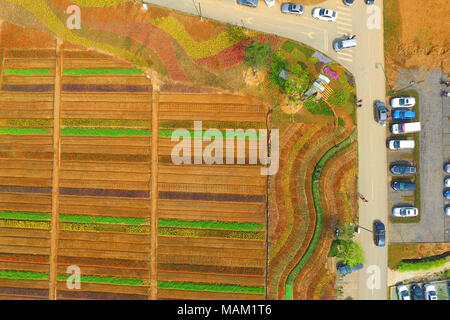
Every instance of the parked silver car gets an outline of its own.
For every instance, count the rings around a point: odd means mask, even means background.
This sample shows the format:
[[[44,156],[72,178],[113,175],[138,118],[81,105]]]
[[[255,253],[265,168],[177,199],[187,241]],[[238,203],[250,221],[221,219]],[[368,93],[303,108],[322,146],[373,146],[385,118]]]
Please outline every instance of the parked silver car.
[[[289,13],[297,15],[302,15],[304,12],[304,6],[298,4],[290,3],[283,3],[281,6],[281,12],[285,13]]]
[[[237,0],[237,3],[241,5],[252,7],[257,7],[258,3],[258,0]]]

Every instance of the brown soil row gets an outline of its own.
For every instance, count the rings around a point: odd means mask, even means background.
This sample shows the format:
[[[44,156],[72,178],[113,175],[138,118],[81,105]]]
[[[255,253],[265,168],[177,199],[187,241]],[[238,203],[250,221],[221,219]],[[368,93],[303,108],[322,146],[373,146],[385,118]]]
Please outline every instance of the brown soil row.
[[[265,295],[252,294],[230,293],[224,293],[201,291],[196,291],[174,290],[158,289],[158,299],[180,299],[184,300],[188,299],[203,300],[263,300]]]
[[[158,183],[183,183],[190,182],[195,184],[216,185],[214,184],[223,185],[244,185],[265,186],[265,181],[264,176],[254,177],[251,181],[246,177],[233,176],[217,175],[212,176],[205,173],[204,175],[197,174],[187,175],[183,175],[175,173],[169,174],[161,174],[160,172],[158,179]]]
[[[240,149],[245,149],[245,152],[242,152],[248,159],[250,150],[254,151],[255,155],[258,156],[258,150],[259,148],[257,140],[250,141],[246,140],[245,142],[241,140],[238,142],[231,140],[231,144],[229,147],[226,142],[227,141],[223,141],[222,147],[223,153],[224,158],[229,154],[233,154],[235,158],[238,156],[242,157],[237,150]],[[171,141],[171,137],[160,137],[158,140],[158,154],[166,154],[171,155],[173,148],[178,145],[181,140],[177,141]],[[192,139],[190,143],[191,148],[191,157],[195,156],[194,155],[194,144],[196,140]],[[207,146],[211,143],[208,142],[202,142],[202,154]],[[207,164],[202,167],[197,165],[194,167],[204,170],[208,168]],[[230,168],[232,164],[225,167]],[[214,168],[221,168],[216,166],[215,164]],[[223,163],[227,163],[224,159]],[[247,164],[250,162],[246,161],[245,163]],[[240,166],[236,165],[238,167]]]
[[[166,254],[158,253],[158,263],[190,264],[208,265],[227,266],[234,266],[257,267],[265,267],[265,259],[243,258],[214,257],[209,256],[195,255],[178,255]]]
[[[119,149],[133,147],[142,147],[139,149],[145,149],[151,147],[147,137],[93,137],[75,136],[77,137],[69,136],[63,136],[61,139],[61,143],[64,147],[68,147],[70,145],[74,145],[82,147],[91,146],[110,146],[112,153],[117,153]]]
[[[48,111],[53,112],[53,103],[48,101],[41,102],[39,101],[30,101],[26,103],[17,102],[13,101],[5,101],[0,104],[0,111],[14,111],[12,110],[21,111]]]
[[[28,178],[24,177],[18,178],[4,177],[0,177],[0,185],[9,185],[18,186],[16,185],[33,187],[36,186],[40,186],[47,187],[52,185],[52,181],[51,177],[46,179],[40,178]]]
[[[234,247],[230,248],[223,247],[205,246],[198,246],[186,244],[184,246],[160,245],[159,244],[158,251],[159,254],[167,254],[182,255],[188,252],[193,255],[197,255],[207,257],[234,258],[252,258],[257,259],[264,255],[264,249],[257,250],[252,248],[246,248],[244,241],[239,248]]]
[[[49,265],[47,264],[37,264],[27,263],[7,262],[0,262],[0,270],[8,270],[25,271],[47,273],[49,272]]]
[[[121,242],[117,242],[117,244],[114,240],[114,244],[112,247],[111,243],[95,241],[97,239],[87,240],[61,239],[59,239],[58,244],[58,248],[65,249],[79,249],[94,250],[109,251],[113,252],[118,251],[124,251],[144,253],[148,253],[149,249],[147,244],[142,244]]]
[[[144,164],[134,163],[136,164],[122,163],[108,163],[92,162],[70,161],[63,161],[61,167],[62,170],[72,170],[87,171],[91,172],[95,171],[102,172],[122,172],[142,174],[150,174],[150,169],[148,165]],[[0,161],[0,167],[3,167],[2,161]]]
[[[251,248],[257,250],[264,250],[265,246],[264,242],[259,241],[255,240],[242,240],[230,239],[208,238],[178,238],[172,237],[158,236],[158,244],[162,246],[168,245],[173,246],[184,246],[188,245],[195,246],[202,246],[222,248],[241,248],[245,242],[245,247],[250,249]]]
[[[96,59],[88,59],[70,58],[64,57],[63,69],[70,69],[75,68],[73,69],[86,68],[97,68],[100,66],[103,68],[129,68],[134,66],[129,63],[122,63],[118,60],[105,58],[104,59],[100,58]]]
[[[91,205],[95,206],[97,205],[118,207],[139,208],[143,210],[148,210],[149,207],[148,200],[138,199],[121,199],[105,197],[87,197],[69,196],[61,195],[59,198],[61,207],[73,205],[84,205],[86,206]]]
[[[49,195],[45,195],[23,194],[16,194],[12,193],[4,194],[0,193],[0,203],[2,202],[13,203],[22,203],[39,204],[48,205],[46,204],[51,204],[51,196]]]
[[[260,114],[256,113],[254,115],[246,113],[242,114],[228,113],[204,113],[198,114],[191,112],[168,112],[160,111],[160,120],[201,120],[208,121],[206,120],[217,121],[227,121],[234,122],[237,118],[241,121],[255,122],[259,121],[261,122],[265,121],[265,116]]]
[[[116,101],[100,102],[96,102],[84,101],[81,103],[77,101],[73,102],[69,101],[62,102],[61,106],[63,111],[86,111],[86,118],[92,114],[90,113],[95,113],[99,111],[112,111],[147,112],[151,112],[151,101],[139,102],[129,102],[121,100]]]
[[[146,286],[131,286],[121,285],[103,284],[85,283],[81,282],[81,287],[80,292],[84,291],[99,292],[112,293],[116,293],[135,294],[146,295],[148,290]],[[58,281],[57,286],[58,291],[63,290],[61,291],[67,290],[66,281]]]
[[[110,243],[112,242],[120,244],[121,243],[130,244],[145,245],[148,241],[148,236],[146,235],[133,234],[115,233],[105,233],[99,232],[95,233],[89,232],[71,231],[67,231],[61,230],[59,234],[59,240],[82,241],[92,241]]]
[[[3,84],[8,85],[31,85],[50,84],[54,84],[54,75],[49,75],[51,76],[32,76],[34,77],[26,76],[5,76],[3,79]]]
[[[160,200],[158,208],[161,210],[180,210],[181,212],[186,211],[208,211],[226,214],[230,212],[253,214],[255,214],[255,212],[259,212],[265,208],[265,204],[245,203],[223,202],[197,201],[185,200]]]
[[[0,231],[0,235],[4,237],[8,236],[9,237],[17,237],[38,238],[49,239],[50,237],[49,232],[46,230],[40,230],[24,229],[20,229],[10,228],[12,229],[5,228],[1,228]]]
[[[40,102],[53,102],[54,97],[52,93],[34,93],[24,92],[16,93],[6,92],[2,92],[2,95],[0,95],[0,101],[3,105],[4,102],[15,103],[19,103]]]
[[[219,100],[221,104],[225,104],[238,105],[236,104],[248,105],[261,106],[261,100],[257,98],[249,96],[240,96],[229,94],[160,94],[159,99],[160,106],[166,103],[189,103],[216,104]]]
[[[98,202],[98,205],[88,204],[89,205],[84,205],[83,201],[79,201],[79,204],[74,204],[60,205],[59,212],[61,214],[71,214],[97,216],[129,217],[144,218],[148,217],[148,212],[143,208],[137,206],[132,208],[133,207],[120,206],[120,207],[112,205],[113,206],[103,206],[101,201]]]
[[[47,59],[52,58],[54,59],[56,55],[55,54],[55,50],[41,49],[36,48],[30,49],[20,49],[4,48],[4,54],[5,58],[12,60],[16,58],[24,59],[22,58],[31,59],[40,59],[45,58]]]
[[[0,295],[0,300],[22,300],[20,301],[27,300],[46,300],[49,298],[45,297],[37,297],[18,295]]]
[[[91,258],[98,258],[121,259],[126,259],[141,260],[145,261],[148,260],[148,253],[144,253],[121,251],[105,251],[85,249],[81,249],[75,248],[77,249],[69,248],[71,249],[63,248],[58,248],[58,255],[78,257]]]
[[[9,244],[7,245],[0,245],[0,252],[5,253],[26,254],[49,255],[50,253],[50,246],[44,247],[33,247],[13,246]]]
[[[198,274],[194,273],[174,272],[170,272],[158,271],[158,281],[167,281],[190,282],[200,283],[225,284],[231,284],[243,286],[264,286],[265,280],[263,276],[255,277],[250,277],[246,275],[241,276],[237,275],[222,275],[206,274],[202,273]]]
[[[91,93],[93,92],[85,93],[70,93],[66,92],[61,94],[62,103],[67,102],[82,102],[80,103],[89,102],[113,102],[122,101],[130,103],[140,102],[143,103],[151,103],[151,95],[148,93],[119,93],[115,92],[107,93]]]
[[[164,219],[196,220],[203,221],[213,221],[236,222],[240,222],[265,223],[264,210],[265,209],[261,209],[252,213],[232,212],[225,213],[221,212],[212,212],[207,210],[203,211],[189,211],[169,210],[164,210],[158,209],[158,217]]]
[[[5,177],[17,177],[38,178],[51,178],[52,174],[52,170],[43,170],[21,169],[0,169],[0,176]]]
[[[190,166],[182,165],[178,166],[172,165],[159,165],[159,173],[163,173],[168,174],[173,173],[180,174],[196,174],[194,175],[209,174],[243,177],[254,177],[260,175],[260,169],[252,167],[245,166],[231,165],[222,166],[212,165],[194,165]],[[259,180],[266,180],[262,176]]]
[[[86,179],[87,180],[104,180],[129,181],[144,182],[148,182],[150,178],[149,174],[128,173],[116,172],[111,172],[79,171],[64,170],[60,170],[60,179],[66,179],[75,180],[77,179],[82,180]],[[0,176],[2,173],[0,169]]]
[[[44,289],[48,289],[49,284],[47,280],[24,280],[2,279],[0,284],[4,287],[21,288],[29,288]]]
[[[252,195],[265,194],[266,190],[265,186],[258,186],[236,185],[210,184],[181,184],[160,183],[158,186],[158,190],[162,191],[181,192],[217,193],[247,194]]]
[[[32,145],[24,144],[17,144],[13,142],[12,143],[14,144],[9,146],[5,145],[0,145],[0,151],[5,152],[52,152],[52,146],[47,144],[38,145],[36,144],[30,144]]]
[[[149,280],[148,270],[143,270],[124,268],[120,269],[116,268],[100,267],[80,266],[81,272],[82,275],[101,276],[105,277],[108,276],[126,278],[135,278],[147,281]],[[58,274],[66,274],[67,266],[58,265]]]
[[[12,237],[4,236],[0,233],[0,245],[2,245],[14,247],[22,246],[29,247],[40,247],[44,248],[49,246],[49,239],[42,238],[22,237]]]
[[[7,111],[7,110],[4,111],[0,110],[0,118],[3,119],[13,119],[20,118],[41,119],[52,119],[54,114],[50,111],[23,111],[11,110]]]
[[[60,179],[59,184],[60,187],[75,188],[87,188],[102,189],[125,190],[148,190],[148,181],[141,182],[129,181],[113,180],[109,181],[105,180],[91,180],[79,179],[75,180],[69,179]],[[91,172],[85,172],[86,177],[90,179]],[[1,184],[1,177],[0,182]]]
[[[25,69],[42,68],[46,68],[50,69],[54,72],[55,67],[56,63],[54,59],[40,59],[16,58],[12,59],[10,58],[6,58],[4,62],[4,68]]]
[[[117,146],[111,147],[112,146],[92,145],[64,145],[64,143],[61,147],[61,153],[93,153],[116,154],[126,154],[143,155],[147,155],[151,152],[148,147],[141,147],[125,146],[122,148],[118,148]]]
[[[39,152],[43,148],[47,149],[52,143],[52,137],[50,136],[22,136],[2,135],[0,145],[5,150],[11,150],[13,147],[18,149],[22,146],[34,146]]]
[[[52,162],[50,161],[46,161],[24,160],[19,160],[1,159],[0,162],[0,168],[5,169],[18,169],[39,170],[51,170],[52,168]]]
[[[119,119],[142,120],[151,120],[151,112],[142,112],[120,111],[103,111],[99,110],[92,113],[85,111],[73,111],[61,110],[61,118],[73,118],[77,119],[81,118],[96,119],[110,119],[114,120]]]
[[[23,201],[23,203],[10,203],[0,202],[0,208],[3,210],[11,211],[30,212],[51,212],[51,203],[45,204],[36,204],[30,203]]]
[[[102,76],[101,74],[97,76],[62,76],[62,84],[115,84],[138,85],[149,85],[149,80],[144,76],[122,76],[106,75]]]

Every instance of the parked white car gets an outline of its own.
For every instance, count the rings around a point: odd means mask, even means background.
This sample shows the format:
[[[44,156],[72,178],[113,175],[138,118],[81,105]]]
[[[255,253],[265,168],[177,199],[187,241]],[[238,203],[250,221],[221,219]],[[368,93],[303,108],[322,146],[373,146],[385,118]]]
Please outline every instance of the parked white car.
[[[446,215],[450,217],[450,205],[447,205],[444,209]]]
[[[338,15],[336,11],[324,8],[314,8],[312,12],[312,16],[317,19],[327,21],[336,21]]]
[[[447,177],[444,179],[444,183],[445,187],[450,187],[450,177]]]
[[[302,15],[304,12],[304,6],[298,4],[290,3],[283,3],[281,6],[281,12],[284,13],[292,14],[297,15]]]
[[[389,149],[393,150],[402,149],[412,149],[415,147],[415,143],[414,140],[390,140],[388,144]]]
[[[275,5],[275,0],[265,0],[266,5],[269,7],[271,7]]]
[[[431,284],[425,284],[425,299],[428,300],[438,300],[437,294],[436,292],[436,288]]]
[[[406,287],[407,286],[402,284],[397,286],[397,292],[399,300],[411,300],[410,294],[408,288]]]
[[[404,97],[399,97],[391,98],[390,103],[391,107],[396,108],[409,108],[414,106],[416,102],[415,98],[414,97],[406,96],[402,96]]]
[[[414,217],[418,215],[418,209],[415,207],[397,207],[392,210],[394,216],[399,217]]]

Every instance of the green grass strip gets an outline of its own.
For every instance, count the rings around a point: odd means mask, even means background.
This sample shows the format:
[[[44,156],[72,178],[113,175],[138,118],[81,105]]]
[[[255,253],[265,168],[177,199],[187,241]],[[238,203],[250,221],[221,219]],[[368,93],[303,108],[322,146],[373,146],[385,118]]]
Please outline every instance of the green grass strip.
[[[259,140],[260,135],[259,132],[256,132],[256,137],[247,135],[246,136],[245,132],[240,133],[236,132],[237,139],[255,140]],[[159,129],[159,137],[164,137],[168,138],[172,137],[174,130],[165,129],[161,129],[160,131]],[[203,138],[204,135],[207,130],[202,130],[202,136],[196,132],[197,131],[187,129],[192,139],[193,138],[199,138],[197,139]],[[223,137],[225,140],[226,136],[225,131],[221,131]]]
[[[15,128],[3,127],[5,128],[0,128],[0,134],[11,135],[42,135],[49,134],[52,132],[48,129],[42,128]]]
[[[46,220],[50,220],[51,218],[51,214],[47,213],[37,213],[21,212],[1,211],[0,214],[0,219],[9,219],[26,220],[39,221]]]
[[[144,218],[128,218],[118,217],[98,216],[94,216],[74,215],[60,214],[59,217],[59,221],[63,222],[86,223],[93,223],[116,224],[137,225],[141,225],[146,222]]]
[[[49,278],[48,274],[44,273],[35,272],[6,270],[0,270],[0,278],[6,279],[19,280],[45,280]]]
[[[139,279],[131,278],[123,278],[108,276],[102,277],[104,276],[99,276],[81,275],[80,280],[81,283],[95,283],[108,284],[119,285],[140,286],[145,285],[147,284],[143,281]],[[70,275],[57,275],[57,280],[60,281],[65,281],[68,279]]]
[[[174,219],[158,219],[158,225],[162,227],[180,227],[191,228],[214,229],[234,230],[243,231],[256,231],[264,229],[264,225],[256,223],[243,223],[233,222],[211,221],[190,221]]]
[[[23,127],[52,127],[53,125],[53,120],[45,119],[0,119],[0,126],[4,126]]]
[[[198,291],[221,292],[241,293],[260,294],[266,293],[264,287],[245,286],[222,284],[216,284],[196,283],[188,282],[162,281],[158,281],[158,289],[170,289],[181,290]]]
[[[61,128],[61,135],[66,136],[109,136],[113,137],[128,136],[150,136],[150,130],[144,129],[122,129],[100,128]]]
[[[75,69],[63,69],[63,75],[79,76],[94,75],[140,75],[144,74],[140,69],[136,68],[79,68]]]
[[[4,75],[9,76],[7,75],[20,76],[44,76],[49,74],[50,73],[50,69],[46,68],[36,69],[10,69],[8,68],[4,70]]]
[[[322,228],[323,218],[323,210],[320,203],[319,182],[314,180],[320,177],[321,171],[317,173],[318,166],[324,167],[327,161],[333,157],[338,152],[344,149],[356,140],[357,136],[356,128],[350,136],[338,145],[330,149],[324,154],[316,165],[313,175],[312,189],[314,205],[316,212],[316,223],[312,239],[305,253],[299,262],[290,273],[285,284],[285,300],[293,300],[293,285],[296,277],[301,269],[307,262],[314,252],[316,246],[319,241]]]
[[[61,126],[76,127],[88,126],[99,127],[140,127],[151,128],[151,120],[136,120],[114,119],[61,119]]]

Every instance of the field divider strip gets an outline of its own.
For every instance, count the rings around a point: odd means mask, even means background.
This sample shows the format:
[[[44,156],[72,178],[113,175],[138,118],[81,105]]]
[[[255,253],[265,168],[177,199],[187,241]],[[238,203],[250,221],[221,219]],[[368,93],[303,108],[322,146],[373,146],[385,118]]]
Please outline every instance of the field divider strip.
[[[52,210],[50,252],[50,267],[49,271],[50,275],[49,284],[49,300],[56,300],[57,274],[57,260],[58,228],[59,195],[59,178],[60,156],[60,117],[61,95],[61,83],[63,60],[61,52],[62,40],[57,39],[56,49],[55,80],[53,120],[53,163],[52,186]]]

